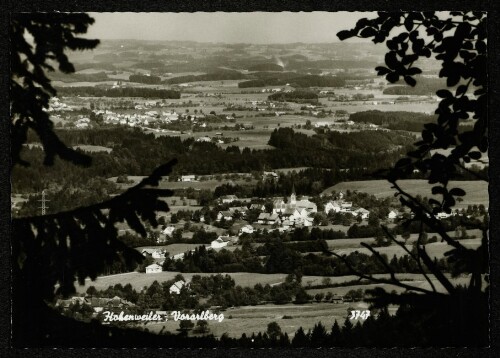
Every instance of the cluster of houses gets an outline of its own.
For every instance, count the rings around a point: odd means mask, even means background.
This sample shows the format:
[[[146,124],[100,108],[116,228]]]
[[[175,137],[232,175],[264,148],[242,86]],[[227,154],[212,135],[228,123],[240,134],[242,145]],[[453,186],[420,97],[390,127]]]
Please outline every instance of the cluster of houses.
[[[361,219],[369,219],[370,212],[366,209],[353,207],[352,202],[348,202],[343,199],[343,194],[341,191],[337,200],[333,200],[328,202],[325,206],[324,210],[326,214],[332,213],[347,213],[352,215],[356,217],[361,217]]]
[[[76,121],[74,123],[75,127],[79,129],[87,129],[92,127],[92,125],[90,123],[90,119],[86,117],[84,117],[80,115]]]
[[[299,200],[297,200],[294,190],[286,202],[283,198],[274,199],[273,204],[273,208],[272,213],[262,212],[257,219],[257,224],[279,226],[279,229],[283,231],[291,228],[292,227],[303,227],[301,226],[309,227],[313,225],[313,219],[311,215],[317,212],[317,205],[306,198]]]
[[[183,119],[189,119],[191,122],[196,123],[200,120],[204,119],[205,115],[200,113],[191,115],[187,113],[176,113],[175,110],[167,111],[150,110],[143,113],[116,113],[110,110],[94,110],[95,115],[103,115],[104,124],[119,125],[124,125],[132,127],[139,126],[147,126],[156,123],[164,124],[173,123]],[[144,107],[136,104],[135,109],[144,109]],[[207,126],[202,122],[201,127]]]
[[[125,311],[136,306],[134,303],[128,301],[116,296],[112,298],[94,297],[90,296],[84,297],[78,296],[74,296],[67,299],[58,299],[56,302],[55,307],[67,311],[72,307],[76,305],[83,306],[89,306],[93,311],[92,316],[95,317],[99,313],[103,311]]]
[[[98,110],[94,112],[98,115],[102,114],[104,119],[104,123],[108,124],[121,125],[127,125],[132,127],[137,126],[144,125],[146,126],[154,122],[166,123],[170,123],[179,120],[179,115],[175,111],[165,112],[163,111],[160,113],[154,110],[148,111],[143,114],[137,113],[116,113],[112,111],[108,110]]]
[[[61,102],[59,98],[57,97],[52,97],[49,102],[49,106],[46,110],[47,112],[60,111],[72,111],[73,109],[73,107],[68,105],[65,103]]]

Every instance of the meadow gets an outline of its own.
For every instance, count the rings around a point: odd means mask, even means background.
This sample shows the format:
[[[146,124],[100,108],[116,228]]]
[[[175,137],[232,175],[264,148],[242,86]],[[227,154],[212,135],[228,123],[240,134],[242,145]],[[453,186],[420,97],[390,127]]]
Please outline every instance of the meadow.
[[[392,188],[390,182],[383,180],[369,180],[365,181],[358,181],[342,182],[324,190],[321,194],[326,195],[330,195],[333,191],[337,192],[350,190],[351,191],[365,192],[378,198],[393,197],[396,190]],[[462,197],[464,201],[455,203],[457,208],[465,208],[470,204],[482,204],[487,207],[489,202],[488,183],[481,181],[449,181],[448,188],[460,187],[466,191],[466,195]],[[410,179],[406,180],[399,180],[398,183],[403,189],[408,191],[411,195],[418,195],[432,197],[431,190],[432,186],[426,180],[416,179]]]

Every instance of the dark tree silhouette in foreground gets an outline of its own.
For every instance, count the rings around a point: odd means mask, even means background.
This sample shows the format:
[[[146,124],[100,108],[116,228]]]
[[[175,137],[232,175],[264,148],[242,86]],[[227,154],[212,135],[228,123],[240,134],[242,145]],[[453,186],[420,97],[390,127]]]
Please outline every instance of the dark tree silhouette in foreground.
[[[112,265],[120,262],[123,267],[131,268],[144,259],[142,255],[119,240],[116,222],[125,222],[139,234],[146,236],[144,221],[157,227],[156,210],[168,211],[168,205],[158,198],[171,195],[171,191],[154,188],[162,177],[170,172],[174,160],[157,168],[150,176],[120,195],[101,203],[51,215],[12,219],[13,276],[14,280],[13,335],[15,345],[26,346],[50,344],[91,345],[106,345],[106,341],[98,339],[109,336],[104,329],[77,324],[55,314],[45,303],[53,300],[56,294],[68,295],[75,292],[74,281],[83,284],[86,278],[94,279]],[[56,156],[79,165],[91,165],[91,158],[69,148],[58,139],[46,110],[50,97],[56,93],[44,71],[53,71],[56,64],[61,72],[70,73],[75,70],[65,53],[66,49],[82,50],[95,48],[100,41],[80,38],[75,35],[85,33],[94,20],[84,13],[46,13],[42,14],[25,13],[13,15],[10,25],[11,31],[11,117],[12,165],[30,165],[21,158],[22,145],[26,140],[28,131],[33,129],[43,144],[45,155],[44,165],[52,165]],[[70,333],[75,341],[67,341]]]
[[[360,19],[352,30],[340,31],[337,35],[342,41],[352,37],[372,38],[374,43],[385,43],[388,49],[385,58],[385,66],[376,67],[378,74],[393,84],[401,79],[411,86],[415,86],[418,81],[417,75],[423,72],[416,65],[421,57],[432,58],[442,63],[439,77],[446,79],[446,87],[437,91],[437,96],[441,99],[436,110],[437,122],[425,124],[415,150],[409,153],[384,175],[392,185],[402,204],[411,210],[414,216],[405,223],[418,222],[421,228],[415,251],[411,252],[384,227],[387,236],[417,262],[430,288],[424,288],[402,282],[380,254],[371,245],[363,244],[386,266],[390,279],[378,279],[360,272],[353,270],[359,277],[369,279],[373,282],[388,283],[407,289],[405,293],[399,295],[387,293],[382,289],[373,290],[371,301],[375,307],[382,307],[392,303],[410,307],[400,329],[407,329],[419,322],[417,333],[423,334],[414,342],[425,345],[435,341],[444,345],[485,345],[488,341],[488,285],[484,286],[483,277],[488,283],[488,260],[487,223],[482,226],[482,245],[476,250],[467,248],[455,238],[449,236],[436,214],[443,212],[450,213],[457,200],[466,194],[462,188],[449,188],[449,180],[463,171],[472,174],[480,180],[489,181],[464,165],[472,160],[480,161],[488,149],[487,130],[487,102],[488,86],[487,77],[486,14],[482,12],[451,12],[446,14],[431,12],[379,12],[375,19]],[[435,232],[451,248],[446,254],[453,267],[452,275],[469,274],[470,281],[467,287],[456,286],[443,273],[426,251],[426,246],[423,241],[424,229],[428,232]],[[416,169],[425,174],[434,197],[423,203],[401,187],[398,182],[412,173]],[[431,273],[444,288],[444,292],[437,290],[431,278],[424,270]],[[473,119],[473,129],[462,129],[459,124],[468,119]],[[347,265],[352,266],[345,257],[332,252],[336,256],[342,258]],[[449,154],[441,154],[438,150],[449,150]]]

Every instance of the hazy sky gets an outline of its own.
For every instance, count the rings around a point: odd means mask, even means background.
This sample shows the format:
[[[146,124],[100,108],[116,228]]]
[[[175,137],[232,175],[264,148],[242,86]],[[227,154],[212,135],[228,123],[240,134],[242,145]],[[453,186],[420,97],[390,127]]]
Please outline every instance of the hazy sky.
[[[287,12],[268,13],[262,12],[240,13],[232,13],[216,12],[210,13],[201,12],[197,13],[89,13],[97,21],[89,28],[88,37],[104,39],[178,40],[189,40],[201,42],[254,43],[337,42],[336,32],[353,27],[358,19],[362,17],[374,17],[376,13],[346,12],[301,12],[297,13]]]

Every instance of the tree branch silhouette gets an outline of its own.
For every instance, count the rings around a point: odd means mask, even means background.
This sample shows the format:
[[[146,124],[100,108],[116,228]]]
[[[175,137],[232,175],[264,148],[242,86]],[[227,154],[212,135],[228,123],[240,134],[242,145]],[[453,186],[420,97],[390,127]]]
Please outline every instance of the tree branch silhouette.
[[[453,249],[445,254],[452,261],[460,272],[467,272],[471,274],[469,289],[478,295],[481,291],[481,275],[487,272],[487,265],[483,262],[487,252],[487,239],[484,233],[482,244],[477,250],[467,249],[459,242],[449,236],[436,214],[442,211],[450,214],[457,198],[467,194],[460,188],[447,189],[450,180],[460,169],[482,180],[489,181],[484,176],[462,165],[473,160],[479,161],[488,148],[486,111],[488,88],[486,69],[487,60],[486,47],[486,14],[482,12],[450,12],[446,18],[432,11],[399,13],[379,12],[376,19],[360,19],[353,29],[341,31],[337,35],[341,41],[353,37],[372,39],[374,43],[385,43],[388,49],[385,58],[385,66],[380,66],[375,69],[380,76],[385,76],[388,82],[395,83],[402,79],[413,88],[417,83],[416,76],[423,71],[414,65],[422,57],[433,57],[443,64],[438,75],[446,80],[446,87],[435,93],[441,99],[435,112],[438,116],[436,123],[426,123],[421,134],[421,140],[415,143],[416,149],[410,152],[390,169],[386,177],[396,192],[402,205],[409,208],[415,216],[405,223],[420,222],[420,233],[417,242],[417,256],[412,254],[392,236],[387,228],[383,228],[386,235],[405,250],[418,264],[420,271],[425,275],[425,266],[452,296],[457,294],[457,290],[430,258],[421,242],[424,225],[437,234]],[[433,184],[432,195],[441,196],[441,200],[430,198],[427,206],[402,188],[397,181],[410,175],[416,168],[426,176],[429,184]],[[470,117],[475,122],[472,130],[463,130],[459,124]],[[390,268],[377,251],[368,244],[364,244],[386,267]],[[447,156],[432,150],[451,149]],[[398,34],[391,37],[392,29],[400,28]],[[360,277],[369,277],[354,271]],[[391,272],[392,282],[396,277]],[[426,275],[427,282],[432,283]]]

